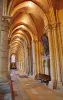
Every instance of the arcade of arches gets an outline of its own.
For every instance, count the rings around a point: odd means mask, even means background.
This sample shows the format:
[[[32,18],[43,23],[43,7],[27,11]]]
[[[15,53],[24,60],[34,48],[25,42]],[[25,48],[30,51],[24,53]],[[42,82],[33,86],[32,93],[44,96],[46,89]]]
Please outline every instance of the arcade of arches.
[[[14,67],[15,68],[17,69],[17,73],[20,75],[25,75],[34,77],[40,73],[49,75],[51,78],[51,82],[50,80],[49,85],[50,83],[52,88],[56,88],[63,85],[63,0],[0,0],[0,82],[8,80],[10,73],[10,68]],[[15,57],[15,62],[11,62],[12,55],[16,56]]]

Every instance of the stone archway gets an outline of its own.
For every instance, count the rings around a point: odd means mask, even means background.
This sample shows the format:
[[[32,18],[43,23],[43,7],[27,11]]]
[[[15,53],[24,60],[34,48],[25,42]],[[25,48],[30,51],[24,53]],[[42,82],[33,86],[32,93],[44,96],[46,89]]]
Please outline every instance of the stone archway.
[[[17,68],[16,63],[16,55],[14,54],[13,53],[10,57],[10,69],[16,69]]]

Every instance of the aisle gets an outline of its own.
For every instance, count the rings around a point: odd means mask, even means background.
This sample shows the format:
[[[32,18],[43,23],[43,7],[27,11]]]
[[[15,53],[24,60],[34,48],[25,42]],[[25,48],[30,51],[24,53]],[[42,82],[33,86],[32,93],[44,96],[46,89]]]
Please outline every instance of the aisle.
[[[13,81],[12,84],[13,82],[13,88],[14,92],[15,100],[30,100],[28,96],[26,94],[22,87],[18,78],[20,76],[17,75],[17,71],[16,70],[12,70],[11,72],[11,76]]]
[[[14,82],[13,83],[15,94],[15,100],[63,100],[63,94],[58,92],[55,92],[55,91],[48,88],[49,87],[44,86],[36,81],[32,78],[22,78],[21,76],[21,78],[18,76],[16,71],[12,71],[12,77],[14,78],[12,78]]]

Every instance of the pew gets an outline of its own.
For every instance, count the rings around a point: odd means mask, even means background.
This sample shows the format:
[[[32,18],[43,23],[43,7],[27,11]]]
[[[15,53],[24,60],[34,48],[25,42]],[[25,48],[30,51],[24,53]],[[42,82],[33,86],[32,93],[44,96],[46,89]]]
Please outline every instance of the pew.
[[[45,82],[47,86],[49,83],[49,82],[51,79],[49,75],[39,73],[39,75],[38,73],[35,77],[35,79],[40,80],[41,80],[41,83]]]

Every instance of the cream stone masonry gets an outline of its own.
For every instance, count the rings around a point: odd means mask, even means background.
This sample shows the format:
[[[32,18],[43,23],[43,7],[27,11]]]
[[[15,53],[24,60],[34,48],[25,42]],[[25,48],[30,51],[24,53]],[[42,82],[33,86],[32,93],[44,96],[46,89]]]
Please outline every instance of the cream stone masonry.
[[[39,59],[39,50],[38,52],[39,49],[38,44],[39,46],[39,41],[37,40],[33,40],[32,43],[32,49],[33,61],[33,72],[34,76],[37,74],[39,74],[40,70],[39,71],[40,65],[39,62],[40,64]]]
[[[28,48],[28,59],[29,71],[29,75],[32,75],[32,50],[30,49],[32,49],[30,45]]]
[[[56,88],[58,84],[58,83],[61,83],[62,80],[61,78],[61,68],[63,67],[61,65],[62,62],[61,62],[62,60],[60,59],[61,56],[60,56],[61,54],[59,50],[60,50],[58,46],[59,46],[59,43],[60,43],[59,37],[60,38],[60,33],[58,33],[58,26],[59,24],[58,23],[55,23],[55,24],[49,26],[49,29],[46,29],[46,30],[49,30],[47,31],[48,32],[48,38],[49,38],[49,51],[50,51],[51,80],[52,79],[52,81],[54,81],[53,87]],[[52,59],[51,57],[53,57]],[[62,46],[60,45],[60,46]],[[53,51],[51,52],[51,51]],[[52,69],[52,68],[54,68]],[[55,86],[54,85],[55,84]],[[59,36],[58,35],[59,35]],[[52,53],[52,54],[51,53]],[[54,62],[53,61],[54,61]]]
[[[1,36],[0,49],[0,76],[2,79],[3,80],[8,80],[8,36],[9,24],[7,19],[3,18],[2,20],[1,29]]]
[[[61,23],[58,23],[57,26],[57,33],[58,37],[57,35],[58,39],[58,43],[59,53],[60,63],[60,67],[61,79],[63,85],[63,54],[62,41],[61,28]]]
[[[36,62],[36,55],[35,48],[36,50],[35,46],[35,42],[33,40],[32,42],[32,55],[33,59],[32,57],[33,61],[32,59],[33,69],[33,76],[35,76],[37,72],[37,68],[35,67],[37,67]]]
[[[53,27],[52,25],[52,30],[53,36],[54,46],[55,58],[55,62],[56,74],[56,80],[60,82],[61,82],[61,77],[60,68],[60,64],[59,51],[58,44],[57,31],[57,25],[56,23]]]
[[[53,36],[52,29],[51,31],[51,26],[49,26],[47,31],[48,33],[49,45],[50,57],[50,65],[51,77],[52,84],[52,88],[56,88],[57,84],[56,79],[56,74],[55,64],[55,60],[54,56],[55,58],[54,53],[54,46],[53,41],[51,41]]]
[[[0,0],[1,5],[0,7],[1,9],[0,14],[0,31],[1,29],[0,36],[0,66],[1,74],[2,76],[2,71],[5,72],[3,71],[8,72],[6,71],[10,68],[11,62],[9,62],[7,61],[8,57],[10,58],[12,54],[15,54],[17,59],[16,62],[18,64],[17,67],[18,72],[22,75],[26,74],[35,77],[36,75],[40,73],[43,74],[47,74],[51,76],[51,79],[50,84],[52,84],[52,88],[57,88],[59,85],[59,83],[62,87],[63,81],[63,4],[62,6],[63,2],[62,0],[28,0],[30,1],[22,0],[24,1],[16,0]],[[42,43],[42,37],[45,33],[46,34],[48,38],[48,46],[49,48],[47,48],[46,43],[46,37],[44,40],[44,44]],[[44,47],[44,45],[45,44],[47,50],[49,49],[49,53],[47,56],[45,53],[46,51]],[[8,25],[7,20],[9,21],[9,19],[11,16],[10,27],[8,31],[8,29],[9,23]],[[10,44],[9,48],[8,46],[8,39]],[[2,19],[2,24],[1,21],[1,17]],[[9,68],[6,66],[9,65]],[[9,39],[10,37],[10,41]],[[50,58],[50,62],[49,60]],[[8,51],[9,50],[11,51]]]

